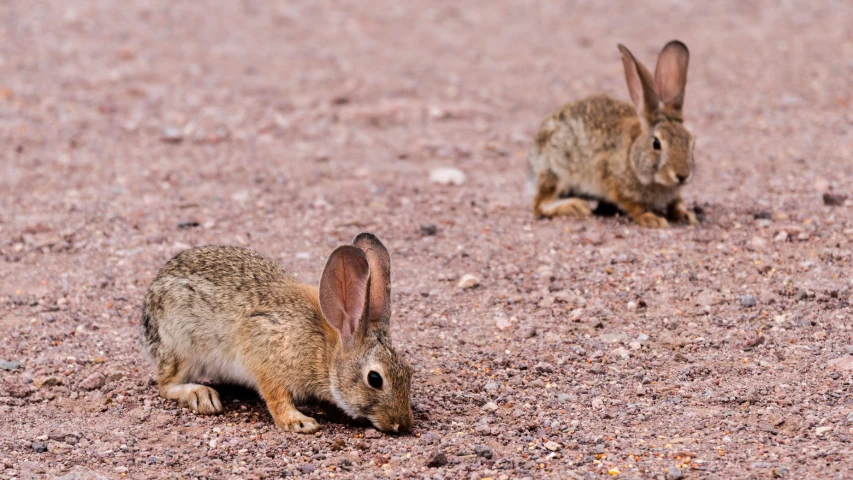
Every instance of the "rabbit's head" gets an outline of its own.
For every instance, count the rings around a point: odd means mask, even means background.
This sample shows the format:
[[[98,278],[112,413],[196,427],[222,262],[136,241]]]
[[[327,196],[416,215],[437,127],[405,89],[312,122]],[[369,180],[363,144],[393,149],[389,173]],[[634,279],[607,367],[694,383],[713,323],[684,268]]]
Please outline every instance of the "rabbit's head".
[[[668,188],[678,188],[691,180],[694,167],[693,152],[695,137],[684,127],[682,111],[690,52],[682,42],[673,40],[664,47],[659,56],[653,77],[643,64],[637,61],[626,47],[619,45],[629,91],[640,120],[640,130],[633,132],[634,140],[630,153],[631,164],[639,181],[645,185],[655,184]]]
[[[354,418],[367,418],[379,430],[391,432],[407,431],[412,425],[412,413],[410,405],[410,389],[412,370],[408,363],[400,357],[392,346],[390,334],[390,257],[384,245],[372,234],[362,232],[354,241],[354,246],[340,246],[331,254],[321,277],[319,295],[321,309],[326,319],[340,334],[341,346],[330,370],[332,395],[337,406]]]

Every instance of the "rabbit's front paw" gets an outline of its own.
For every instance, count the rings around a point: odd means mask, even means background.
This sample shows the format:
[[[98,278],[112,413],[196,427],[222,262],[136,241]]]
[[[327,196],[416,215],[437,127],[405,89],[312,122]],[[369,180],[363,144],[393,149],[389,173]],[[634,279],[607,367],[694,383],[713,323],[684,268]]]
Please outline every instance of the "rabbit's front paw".
[[[635,218],[636,223],[641,226],[649,228],[664,228],[668,227],[668,223],[666,219],[655,214],[651,212],[645,212]]]
[[[320,429],[319,423],[314,419],[303,414],[294,408],[293,410],[282,415],[276,419],[276,424],[283,430],[299,433],[313,433]]]
[[[679,201],[670,206],[668,216],[674,221],[691,225],[697,225],[698,223],[696,216],[692,211],[688,210],[683,201]]]

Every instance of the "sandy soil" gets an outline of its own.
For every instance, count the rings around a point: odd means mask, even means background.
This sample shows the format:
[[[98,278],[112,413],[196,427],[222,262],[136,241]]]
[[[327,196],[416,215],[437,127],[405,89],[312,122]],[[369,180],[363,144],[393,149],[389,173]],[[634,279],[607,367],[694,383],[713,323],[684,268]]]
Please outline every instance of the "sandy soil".
[[[679,2],[495,1],[478,6],[449,1],[215,2],[202,9],[198,2],[154,0],[142,2],[9,0],[0,8],[0,478],[280,478],[603,478],[851,478],[853,421],[850,263],[853,245],[853,169],[853,4],[849,2]],[[226,414],[203,418],[158,398],[151,366],[137,348],[141,299],[152,277],[169,257],[195,244],[222,243],[252,246],[314,284],[328,252],[365,230],[378,234],[393,255],[394,342],[416,369],[413,393],[415,428],[411,435],[389,436],[337,417],[329,408],[308,406],[325,424],[317,436],[277,432],[263,404],[252,392],[222,388]],[[602,92],[628,99],[615,43],[624,42],[647,64],[672,37],[684,40],[692,54],[685,113],[697,136],[697,171],[684,196],[705,213],[700,226],[650,232],[622,218],[536,221],[524,194],[525,156],[540,119],[563,102]],[[462,185],[431,184],[428,173],[438,167],[457,167],[468,176]],[[480,285],[466,290],[456,284],[466,273],[479,277]]]

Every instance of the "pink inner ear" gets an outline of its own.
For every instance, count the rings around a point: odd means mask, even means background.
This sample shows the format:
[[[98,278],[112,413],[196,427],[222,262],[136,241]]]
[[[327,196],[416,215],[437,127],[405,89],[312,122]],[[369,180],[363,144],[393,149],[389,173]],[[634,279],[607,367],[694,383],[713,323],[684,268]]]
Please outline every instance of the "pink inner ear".
[[[675,108],[681,108],[686,80],[689,55],[685,48],[679,45],[668,44],[660,54],[655,71],[655,86],[658,94],[662,102]]]
[[[641,81],[634,61],[627,49],[622,52],[622,60],[629,92],[634,105],[638,108],[642,105],[643,95],[643,90]]]
[[[357,329],[358,323],[364,311],[366,296],[366,283],[360,282],[355,268],[351,265],[344,265],[341,270],[336,276],[336,285],[340,302],[340,314],[342,319],[340,328],[342,336],[348,337],[354,334]]]
[[[367,286],[370,274],[368,262],[363,252],[353,246],[343,246],[335,250],[329,258],[320,280],[319,296],[321,309],[327,321],[340,332],[343,340],[347,342],[353,338],[357,331],[365,310],[367,299]]]

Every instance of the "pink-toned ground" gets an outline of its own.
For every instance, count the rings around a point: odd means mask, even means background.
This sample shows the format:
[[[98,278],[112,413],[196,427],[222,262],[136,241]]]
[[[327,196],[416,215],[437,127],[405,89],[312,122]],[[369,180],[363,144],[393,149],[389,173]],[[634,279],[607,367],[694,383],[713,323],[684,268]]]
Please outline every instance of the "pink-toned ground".
[[[853,341],[851,335],[853,205],[825,206],[823,193],[853,194],[853,2],[571,2],[332,1],[146,2],[9,0],[0,5],[0,356],[0,466],[0,478],[121,478],[461,478],[601,478],[620,471],[619,478],[853,478]],[[317,436],[279,432],[253,393],[223,388],[224,416],[200,417],[158,398],[151,366],[137,348],[141,298],[163,262],[189,246],[211,243],[250,245],[314,284],[330,250],[364,230],[376,233],[392,252],[394,341],[416,369],[413,392],[415,427],[412,435],[390,436],[333,417],[331,411],[310,407],[326,425]],[[687,121],[697,136],[696,173],[684,196],[705,212],[700,227],[647,231],[622,218],[534,220],[524,193],[525,156],[540,119],[563,102],[602,92],[628,99],[616,45],[622,41],[647,65],[672,37],[685,41],[692,53],[686,104]],[[459,187],[430,184],[429,171],[454,166],[468,175]],[[480,286],[463,291],[456,283],[465,273],[479,276]],[[421,224],[435,224],[436,235],[422,235]]]

